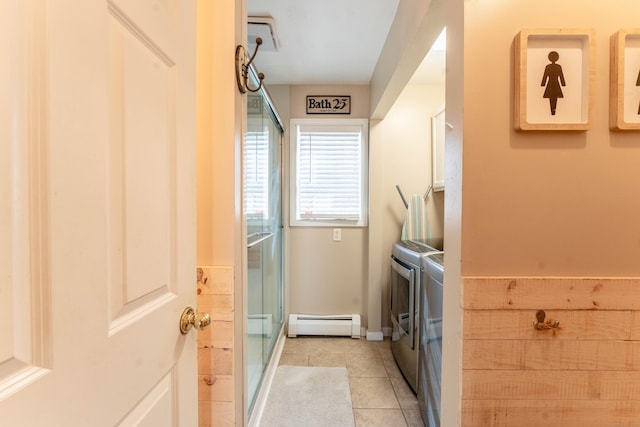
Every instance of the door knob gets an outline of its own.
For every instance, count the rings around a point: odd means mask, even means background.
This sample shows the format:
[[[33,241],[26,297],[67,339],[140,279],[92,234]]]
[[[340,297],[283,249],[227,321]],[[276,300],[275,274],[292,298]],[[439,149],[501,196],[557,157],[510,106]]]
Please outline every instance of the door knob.
[[[211,321],[211,316],[207,313],[196,313],[194,309],[188,306],[183,312],[180,319],[180,330],[182,334],[186,334],[194,327],[198,330],[202,330],[206,328],[210,325]]]

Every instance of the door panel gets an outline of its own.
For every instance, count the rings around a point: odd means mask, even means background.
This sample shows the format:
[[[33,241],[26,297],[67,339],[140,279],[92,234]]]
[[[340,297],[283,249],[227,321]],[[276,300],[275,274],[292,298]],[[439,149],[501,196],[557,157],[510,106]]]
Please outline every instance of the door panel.
[[[11,60],[8,73],[0,75],[0,292],[0,412],[3,426],[45,425],[50,426],[108,426],[120,425],[197,426],[196,332],[181,336],[177,323],[184,307],[195,306],[195,1],[149,0],[122,2],[99,0],[27,0],[3,3],[0,15],[0,53]]]
[[[42,88],[35,72],[34,59],[31,55],[41,54],[40,39],[28,35],[24,20],[28,14],[36,21],[42,18],[41,11],[30,11],[23,3],[6,6],[6,13],[0,14],[0,51],[7,60],[3,66],[3,76],[0,80],[0,399],[28,385],[48,372],[51,348],[46,339],[49,329],[47,285],[43,279],[46,274],[43,257],[44,243],[41,238],[41,224],[46,220],[42,211],[46,196],[41,180],[45,171],[34,167],[39,164],[42,153],[35,140],[41,129],[37,126],[42,110],[36,106],[29,106],[28,101],[41,95]],[[34,83],[27,87],[26,73]]]
[[[121,427],[129,426],[144,427],[168,427],[172,425],[170,421],[174,418],[173,413],[174,401],[173,397],[175,393],[172,386],[172,379],[170,374],[161,380],[159,384],[149,391],[141,402],[134,407],[134,408],[119,425]]]
[[[109,51],[110,163],[109,176],[111,192],[110,205],[110,236],[111,270],[110,290],[115,328],[120,327],[124,316],[135,319],[132,313],[160,304],[175,290],[176,242],[175,229],[176,149],[175,82],[174,61],[156,47],[140,29],[135,28],[123,11],[111,9],[109,28],[110,46]]]

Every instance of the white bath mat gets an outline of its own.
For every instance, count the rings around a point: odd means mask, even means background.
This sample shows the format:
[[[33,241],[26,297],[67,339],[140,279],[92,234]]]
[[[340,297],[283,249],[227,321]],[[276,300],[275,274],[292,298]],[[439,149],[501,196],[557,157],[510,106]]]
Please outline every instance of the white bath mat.
[[[260,423],[260,427],[309,427],[313,426],[322,427],[350,427],[355,426],[347,368],[322,367],[278,366],[267,399]]]

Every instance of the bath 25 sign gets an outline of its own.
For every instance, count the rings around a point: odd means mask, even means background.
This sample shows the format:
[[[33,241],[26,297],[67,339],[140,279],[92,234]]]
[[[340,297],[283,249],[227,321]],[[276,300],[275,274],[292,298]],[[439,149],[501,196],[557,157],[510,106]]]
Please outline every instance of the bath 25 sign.
[[[322,95],[324,96],[310,95],[306,97],[306,114],[351,114],[351,96]]]

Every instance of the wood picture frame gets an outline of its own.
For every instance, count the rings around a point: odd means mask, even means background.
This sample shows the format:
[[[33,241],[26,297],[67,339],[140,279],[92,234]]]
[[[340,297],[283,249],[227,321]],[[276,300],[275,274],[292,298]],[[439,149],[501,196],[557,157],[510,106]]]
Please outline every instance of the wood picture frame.
[[[592,121],[595,68],[595,52],[594,31],[589,29],[524,29],[515,36],[514,47],[514,128],[519,131],[584,131],[589,129]]]
[[[610,100],[609,117],[610,129],[618,131],[623,130],[640,130],[640,28],[634,29],[622,29],[611,36],[610,53]]]

